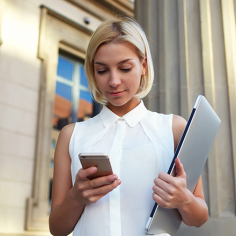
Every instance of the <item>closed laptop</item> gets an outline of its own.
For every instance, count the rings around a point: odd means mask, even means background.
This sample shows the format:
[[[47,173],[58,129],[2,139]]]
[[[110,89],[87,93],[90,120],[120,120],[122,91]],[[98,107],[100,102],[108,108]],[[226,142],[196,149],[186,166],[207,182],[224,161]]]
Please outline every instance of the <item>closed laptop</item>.
[[[217,115],[204,96],[199,95],[196,101],[189,119],[173,158],[168,171],[168,175],[172,173],[174,167],[175,159],[178,157],[183,165],[186,173],[187,187],[193,193],[199,179],[213,143],[221,122],[221,121]],[[177,209],[168,209],[159,207],[157,203],[155,203],[149,218],[145,229],[148,234],[152,234],[157,235],[163,233],[167,233],[174,236],[178,230],[180,226],[182,221],[181,216]]]

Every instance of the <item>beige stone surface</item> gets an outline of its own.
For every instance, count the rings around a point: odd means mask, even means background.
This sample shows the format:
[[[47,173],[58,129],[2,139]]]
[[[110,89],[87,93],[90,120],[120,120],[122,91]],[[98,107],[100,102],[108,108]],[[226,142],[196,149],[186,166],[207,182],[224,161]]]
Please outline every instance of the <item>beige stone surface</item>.
[[[4,42],[1,46],[0,59],[1,60],[0,67],[0,79],[9,81],[26,86],[37,91],[39,86],[40,66],[40,61],[37,57],[38,34],[39,20],[39,15],[40,9],[35,6],[33,8],[29,1],[15,1],[9,0],[4,13],[2,33],[2,37]]]
[[[0,104],[0,111],[4,111],[1,113],[0,120],[0,128],[10,131],[33,137],[37,136],[36,135],[37,114],[35,113],[30,112],[21,110],[21,109],[4,104]]]
[[[0,146],[0,153],[13,156],[17,156],[27,158],[32,160],[34,159],[35,147],[35,138],[28,136],[27,136],[12,132],[10,132],[7,130],[0,129],[0,141],[1,139]]]
[[[27,111],[37,113],[38,109],[38,92],[12,82],[0,80],[0,102],[9,105],[16,107],[24,111],[24,110]]]
[[[72,21],[76,22],[86,27],[88,27],[89,26],[84,23],[84,17],[88,17],[90,20],[89,28],[90,28],[93,30],[95,30],[100,23],[102,21],[88,12],[83,11],[81,8],[77,8],[73,6],[75,5],[69,3],[69,4],[65,1],[60,1],[60,4],[58,4],[58,0],[49,0],[51,1],[43,0],[45,1],[40,1],[42,2],[49,7],[54,10],[67,17]]]
[[[144,26],[144,30],[148,32],[149,41],[152,43],[153,34],[156,34],[156,40],[159,44],[152,51],[155,58],[159,55],[159,64],[158,73],[155,74],[158,85],[156,92],[155,90],[157,105],[150,108],[159,112],[164,112],[171,111],[178,114],[178,111],[186,120],[189,116],[196,98],[200,94],[205,95],[207,99],[213,107],[220,118],[222,122],[202,174],[204,191],[209,210],[210,218],[208,222],[199,229],[192,227],[182,227],[177,235],[220,235],[235,235],[235,225],[236,221],[235,212],[236,202],[235,197],[236,185],[235,138],[236,126],[235,113],[235,94],[236,43],[235,39],[236,1],[232,0],[203,0],[197,1],[179,0],[174,3],[169,0],[149,0],[145,2],[141,0],[135,0],[137,20]],[[149,10],[153,8],[158,12],[157,17],[149,18]],[[148,8],[144,5],[148,2]],[[171,89],[171,86],[178,89]]]
[[[0,235],[7,235],[7,233],[17,233],[22,234],[24,231],[24,221],[26,212],[25,211],[25,207],[20,207],[4,206],[0,206]],[[16,194],[13,195],[17,196]]]
[[[11,55],[19,57],[19,56],[23,59],[28,59],[34,56],[34,60],[37,61],[36,54],[37,56],[37,47],[38,39],[39,31],[38,33],[39,21],[39,17],[40,9],[36,6],[32,7],[28,0],[24,1],[15,1],[10,0],[7,3],[3,18],[2,35],[4,42],[1,47],[2,47],[3,52],[6,52]]]
[[[31,90],[37,92],[39,88],[40,74],[40,61],[35,60],[35,62],[33,57],[28,59],[21,59],[21,55],[25,53],[23,51],[20,56],[10,54],[5,52],[3,52],[5,44],[3,44],[1,53],[0,54],[0,71],[2,72],[0,75],[0,80],[13,83]],[[13,45],[8,45],[11,46]]]
[[[0,164],[1,168],[0,175],[0,179],[6,181],[19,182],[27,184],[32,184],[33,180],[33,172],[34,168],[33,164],[34,162],[33,160],[20,157],[17,155],[12,156],[0,154]]]
[[[0,206],[21,208],[25,208],[26,207],[26,203],[25,199],[26,199],[31,195],[31,191],[32,187],[31,184],[17,181],[8,181],[0,180],[0,193],[1,191],[0,198]]]
[[[5,10],[6,0],[0,0],[0,46],[2,44],[1,31],[2,25],[2,21],[4,10]]]
[[[101,7],[94,1],[90,1],[89,8],[85,5],[81,8],[76,6],[72,1],[56,0],[0,0],[0,50],[0,235],[48,235],[48,216],[49,160],[47,155],[50,148],[51,116],[53,104],[55,84],[55,79],[59,46],[64,45],[63,49],[83,59],[85,50],[90,36],[86,32],[94,30],[100,23],[102,17],[111,17],[111,10]],[[41,199],[32,215],[27,215],[27,198],[36,197]],[[44,29],[41,24],[41,4],[52,10],[47,16],[47,24]],[[41,232],[25,230],[26,221],[27,217],[32,217],[29,221],[33,229],[35,223],[40,231],[46,229],[46,231]],[[39,159],[35,159],[36,145],[42,141],[44,150],[39,150]],[[39,104],[44,106],[43,111],[39,117]],[[90,25],[85,24],[84,17],[89,17]],[[35,166],[40,170],[39,175],[35,176]],[[44,134],[39,142],[40,132]],[[42,51],[40,45],[46,46]],[[45,103],[38,102],[45,99]],[[42,29],[47,33],[41,33]],[[39,192],[35,195],[31,192]],[[85,31],[81,30],[84,26]],[[46,71],[44,65],[47,65]]]

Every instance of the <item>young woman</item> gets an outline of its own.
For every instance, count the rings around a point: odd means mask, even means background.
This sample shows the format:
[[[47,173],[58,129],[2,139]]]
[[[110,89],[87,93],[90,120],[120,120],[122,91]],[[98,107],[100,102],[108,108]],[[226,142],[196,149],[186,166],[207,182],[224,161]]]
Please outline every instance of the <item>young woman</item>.
[[[66,126],[60,133],[55,153],[55,163],[51,212],[49,221],[51,233],[57,236],[70,234],[74,229],[74,236],[96,236],[138,236],[145,235],[145,226],[154,202],[158,203],[161,207],[178,209],[185,224],[198,227],[208,220],[208,209],[204,199],[201,177],[193,194],[186,187],[186,176],[180,160],[176,160],[177,175],[174,177],[166,174],[169,166],[186,124],[184,119],[176,115],[164,115],[149,111],[145,107],[141,99],[148,94],[151,89],[154,75],[152,61],[149,46],[145,35],[141,28],[133,19],[126,19],[110,20],[100,25],[91,38],[87,51],[85,63],[85,69],[90,89],[96,101],[105,105],[99,115],[87,121]],[[83,170],[77,155],[81,153],[105,153],[109,155],[114,174],[89,181],[87,177],[98,170],[94,167]]]

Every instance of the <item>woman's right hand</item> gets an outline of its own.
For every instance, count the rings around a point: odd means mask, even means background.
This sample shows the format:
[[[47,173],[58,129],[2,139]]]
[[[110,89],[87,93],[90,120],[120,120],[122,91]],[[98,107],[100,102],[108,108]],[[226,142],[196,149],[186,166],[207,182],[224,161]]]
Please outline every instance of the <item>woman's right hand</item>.
[[[98,200],[110,192],[114,189],[121,184],[121,182],[117,175],[114,174],[93,179],[94,180],[89,180],[87,177],[92,174],[97,172],[97,168],[95,167],[91,167],[84,170],[82,168],[77,172],[75,183],[71,190],[71,195],[74,199],[81,206],[85,206],[85,205],[97,202]]]

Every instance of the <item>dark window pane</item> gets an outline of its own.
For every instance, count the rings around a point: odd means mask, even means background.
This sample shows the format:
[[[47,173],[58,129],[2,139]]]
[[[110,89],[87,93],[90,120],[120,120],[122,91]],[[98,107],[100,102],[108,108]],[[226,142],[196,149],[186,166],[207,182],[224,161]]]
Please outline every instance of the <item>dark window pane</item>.
[[[92,117],[93,113],[93,100],[89,92],[81,91],[80,92],[79,106],[78,115],[78,121],[82,121]]]
[[[92,117],[93,113],[93,103],[91,103],[84,99],[79,99],[79,109],[77,115],[78,122],[79,121],[87,120],[87,119]]]
[[[59,130],[61,130],[65,125],[69,124],[69,120],[71,115],[72,102],[71,104],[72,96],[72,88],[69,86],[65,84],[63,84],[57,81],[56,84],[56,91],[54,103],[54,112],[53,123],[53,127]]]

